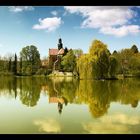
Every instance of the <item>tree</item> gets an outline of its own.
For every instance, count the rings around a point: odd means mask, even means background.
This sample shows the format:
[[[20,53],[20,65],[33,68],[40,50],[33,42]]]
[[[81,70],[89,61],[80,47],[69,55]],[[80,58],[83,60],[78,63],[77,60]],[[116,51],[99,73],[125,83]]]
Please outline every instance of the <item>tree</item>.
[[[110,77],[115,77],[116,71],[117,73],[117,68],[118,64],[117,60],[114,56],[110,56],[109,59],[110,64],[109,67],[109,73]]]
[[[20,57],[19,68],[19,72],[21,75],[22,71],[22,57]]]
[[[12,62],[10,57],[8,65],[8,71],[11,72]]]
[[[129,63],[129,70],[131,74],[135,75],[140,76],[140,53],[135,53],[137,54],[132,55],[130,60]]]
[[[131,63],[130,63],[132,59],[132,56],[134,56],[134,52],[130,49],[126,48],[127,49],[122,49],[121,51],[117,53],[118,54],[114,56],[116,57],[119,64],[119,72],[121,75],[122,73],[124,77],[125,75],[130,73],[131,69],[130,71],[131,67]]]
[[[17,73],[17,55],[15,53],[15,56],[13,64],[13,70],[12,70],[15,76]]]
[[[118,53],[115,49],[112,54],[115,55]]]
[[[106,45],[100,41],[98,40],[94,40],[96,41],[93,41],[91,46],[89,50],[89,54],[83,55],[77,60],[77,69],[79,76],[80,74],[80,79],[94,79],[92,78],[97,79],[108,78],[109,74],[109,64],[110,66],[109,59],[110,53],[108,49],[107,50],[107,45]]]
[[[67,47],[65,47],[63,56],[65,56],[68,52],[68,51]]]
[[[106,45],[100,41],[98,40],[94,40],[92,43],[92,44],[89,50],[89,53],[92,58],[94,62],[94,63],[93,67],[95,68],[93,72],[96,73],[93,75],[97,75],[96,78],[99,79],[105,78],[108,77],[109,65],[109,59],[110,53],[108,49],[107,50],[107,45]]]
[[[22,57],[22,68],[24,73],[27,74],[35,74],[36,72],[40,67],[41,63],[39,51],[38,51],[36,46],[30,45],[32,46],[27,46],[23,48],[22,49],[20,53],[20,57]]]
[[[63,66],[63,70],[69,72],[73,72],[76,67],[76,56],[74,54],[72,49],[69,50],[69,51],[62,59],[61,65]]]
[[[77,71],[80,78],[81,79],[92,79],[93,77],[93,65],[94,63],[92,58],[89,54],[85,54],[81,56],[77,61]]]
[[[134,53],[138,53],[139,52],[137,46],[135,45],[134,44],[131,48],[131,49]]]
[[[83,54],[83,50],[81,49],[74,49],[73,51],[75,56],[78,57],[79,57]]]

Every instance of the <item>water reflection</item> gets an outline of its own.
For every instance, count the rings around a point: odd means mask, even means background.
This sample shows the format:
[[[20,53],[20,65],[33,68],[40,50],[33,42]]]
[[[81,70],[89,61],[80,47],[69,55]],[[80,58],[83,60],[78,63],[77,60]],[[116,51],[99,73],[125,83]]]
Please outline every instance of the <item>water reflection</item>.
[[[39,126],[39,131],[43,132],[41,131],[45,132],[52,133],[57,133],[61,131],[61,127],[58,121],[54,119],[50,118],[42,120],[35,120],[34,123],[35,125]]]
[[[88,82],[90,83],[86,85],[89,86],[90,86],[88,92],[89,90],[89,94],[90,98],[88,101],[89,105],[89,109],[93,117],[98,117],[102,116],[106,113],[107,113],[109,107],[112,101],[113,102],[119,102],[122,104],[131,104],[132,107],[137,107],[139,99],[140,99],[140,90],[139,80],[129,79],[125,79],[127,80],[109,81],[103,81],[105,82],[100,81]],[[83,83],[85,82],[84,80]],[[80,93],[82,94],[81,91]],[[82,86],[81,87],[82,89]]]
[[[140,119],[139,116],[130,116],[126,114],[120,113],[117,113],[109,115],[99,118],[99,120],[95,122],[82,123],[83,128],[86,132],[95,134],[98,133],[116,133],[121,134],[126,133],[139,132],[139,127],[137,130],[137,125],[138,127],[140,123]]]
[[[99,118],[108,112],[109,107],[112,102],[119,102],[120,104],[131,105],[132,108],[136,108],[140,99],[140,84],[139,79],[130,79],[111,81],[99,81],[81,80],[79,81],[75,79],[69,78],[60,78],[52,79],[40,78],[26,77],[22,78],[10,77],[0,77],[0,96],[4,96],[10,98],[19,98],[22,104],[26,105],[27,107],[31,107],[36,106],[40,98],[40,94],[43,92],[46,96],[50,97],[48,101],[50,104],[55,103],[57,104],[57,108],[59,113],[61,114],[63,112],[63,108],[67,106],[69,104],[84,104],[88,105],[89,109],[89,111],[94,118]]]

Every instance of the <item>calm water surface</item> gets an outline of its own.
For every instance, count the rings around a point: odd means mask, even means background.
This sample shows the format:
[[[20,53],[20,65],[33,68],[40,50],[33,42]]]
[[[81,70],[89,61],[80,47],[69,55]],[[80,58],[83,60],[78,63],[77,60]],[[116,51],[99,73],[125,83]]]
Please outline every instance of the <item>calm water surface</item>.
[[[140,79],[130,79],[110,81],[101,81],[79,80],[68,78],[58,78],[51,80],[43,78],[36,78],[26,77],[22,78],[6,77],[0,77],[0,133],[10,133],[19,134],[17,133],[27,134],[31,133],[34,134],[38,133],[43,134],[51,133],[74,134],[85,134],[89,133],[94,134],[109,133],[113,134],[118,133],[140,133],[140,107],[139,103],[140,97]]]

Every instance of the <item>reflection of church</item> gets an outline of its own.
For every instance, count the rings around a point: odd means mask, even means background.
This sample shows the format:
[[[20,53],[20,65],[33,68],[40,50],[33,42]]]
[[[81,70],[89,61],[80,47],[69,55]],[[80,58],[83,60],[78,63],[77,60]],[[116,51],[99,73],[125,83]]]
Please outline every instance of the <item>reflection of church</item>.
[[[61,115],[62,112],[63,106],[64,103],[66,105],[67,104],[67,100],[63,97],[59,97],[53,96],[54,97],[49,97],[49,103],[58,103],[58,111]]]

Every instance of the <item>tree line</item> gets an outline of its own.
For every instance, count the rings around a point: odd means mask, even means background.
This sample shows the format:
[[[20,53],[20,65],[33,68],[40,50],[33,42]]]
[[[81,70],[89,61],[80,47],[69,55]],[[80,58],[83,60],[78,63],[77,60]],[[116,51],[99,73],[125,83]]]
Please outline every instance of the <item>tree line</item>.
[[[41,64],[40,56],[39,51],[38,51],[36,46],[30,45],[32,46],[27,46],[23,48],[22,49],[20,53],[20,55],[18,58],[16,52],[15,55],[11,55],[6,57],[0,58],[0,74],[9,75],[34,75],[39,68],[40,68]]]
[[[121,50],[117,52],[116,50],[111,54],[108,48],[107,49],[107,45],[102,42],[98,40],[94,40],[92,43],[91,47],[89,49],[89,53],[81,56],[77,61],[77,71],[80,77],[80,79],[102,79],[115,78],[120,74],[125,77],[130,76],[140,76],[140,54],[136,45],[134,45],[130,48],[126,48]]]
[[[61,71],[66,72],[72,72],[73,74],[81,79],[103,79],[116,78],[116,76],[120,74],[124,76],[124,77],[131,76],[140,76],[140,54],[138,49],[136,45],[134,45],[130,48],[126,48],[121,50],[117,52],[115,49],[113,53],[109,52],[108,46],[99,40],[94,40],[89,48],[89,52],[87,54],[83,54],[83,51],[80,49],[67,49],[67,47],[64,51],[64,54],[61,59],[60,68],[61,66]],[[53,70],[54,69],[47,67],[42,67],[41,63],[40,54],[36,46],[32,45],[24,47],[23,47],[21,51],[20,50],[20,55],[15,54],[11,56],[0,58],[0,74],[4,74],[9,75],[7,74],[18,75],[37,75],[35,74],[42,75],[40,74],[49,75]]]
[[[99,40],[94,40],[89,48],[89,52],[87,54],[83,54],[81,51],[78,53],[81,53],[80,57],[76,57],[76,56],[73,50],[69,50],[66,56],[65,55],[62,59],[61,65],[62,64],[64,71],[68,71],[73,72],[74,75],[78,76],[78,78],[83,79],[115,79],[120,75],[124,77],[133,76],[140,76],[140,54],[137,46],[135,45],[134,45],[130,48],[126,48],[121,50],[117,52],[115,49],[113,53],[112,53],[109,51],[108,46]]]

